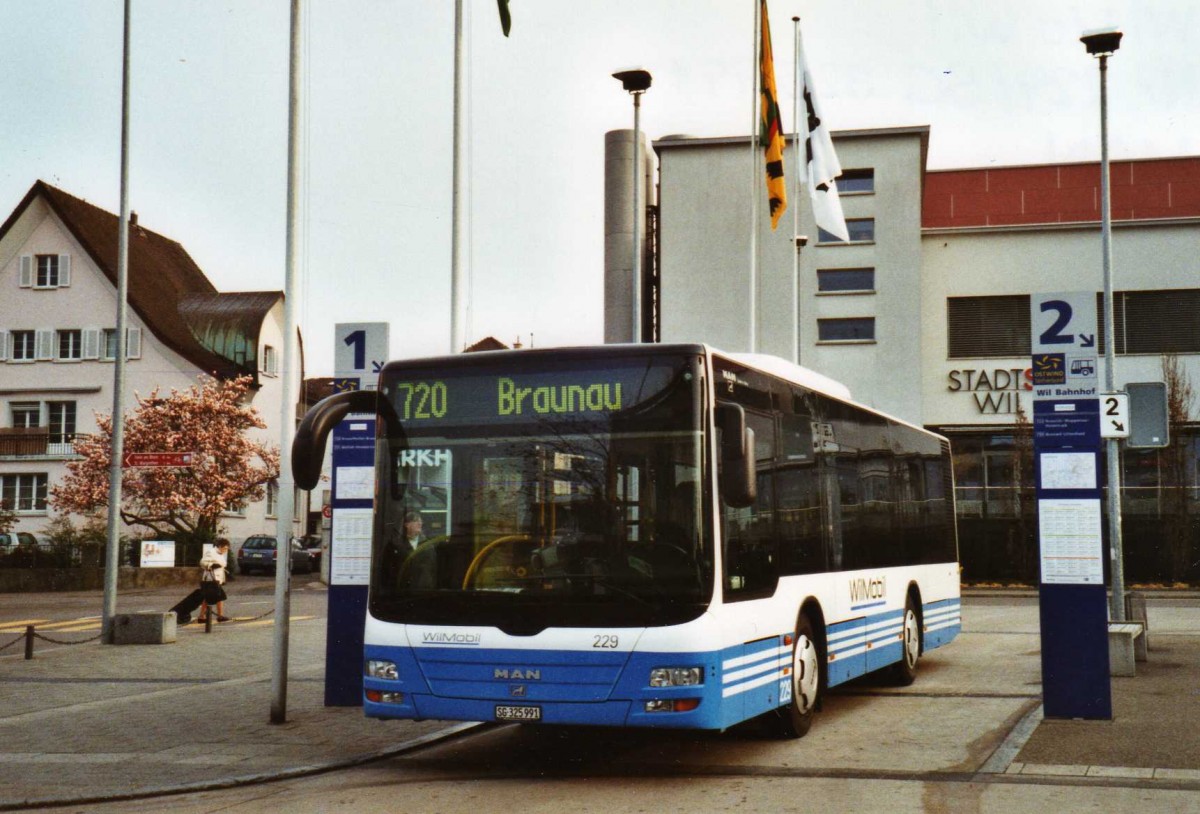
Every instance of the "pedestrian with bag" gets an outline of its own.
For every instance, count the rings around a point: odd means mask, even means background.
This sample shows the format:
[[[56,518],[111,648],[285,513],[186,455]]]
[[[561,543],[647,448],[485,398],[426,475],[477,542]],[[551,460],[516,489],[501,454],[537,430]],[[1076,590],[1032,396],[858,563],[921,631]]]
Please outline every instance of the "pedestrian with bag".
[[[205,552],[200,562],[201,572],[201,584],[200,588],[203,599],[198,620],[201,624],[206,621],[207,614],[215,607],[217,622],[225,622],[230,620],[224,614],[224,605],[227,595],[223,587],[227,577],[229,540],[225,538],[218,538],[212,547]]]

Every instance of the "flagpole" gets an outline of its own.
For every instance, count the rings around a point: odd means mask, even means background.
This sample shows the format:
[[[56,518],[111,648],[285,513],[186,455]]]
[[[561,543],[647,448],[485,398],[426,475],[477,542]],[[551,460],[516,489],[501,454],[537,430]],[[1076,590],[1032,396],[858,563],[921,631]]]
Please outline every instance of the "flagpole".
[[[452,225],[451,290],[451,332],[450,353],[460,353],[466,348],[466,307],[468,298],[464,257],[464,228],[466,195],[463,190],[466,177],[465,158],[463,146],[462,98],[465,69],[465,53],[463,45],[463,0],[456,0],[455,7],[452,149]]]
[[[800,254],[801,250],[799,217],[800,179],[803,171],[801,161],[799,131],[799,89],[800,85],[799,34],[800,17],[792,17],[794,28],[793,115],[793,147],[795,166],[795,180],[793,204],[793,239],[794,243],[792,309],[792,356],[795,363],[800,364],[800,307],[799,303],[801,287],[800,274]]]
[[[759,165],[759,126],[761,99],[760,77],[762,56],[761,47],[761,35],[762,25],[760,0],[754,0],[755,7],[754,18],[754,43],[753,92],[751,135],[752,198],[750,233],[750,248],[748,352],[757,353],[758,244],[757,235],[758,228],[761,167]]]
[[[116,612],[120,556],[120,509],[122,497],[122,462],[124,446],[124,392],[126,387],[128,246],[130,212],[128,183],[129,161],[131,1],[125,0],[123,19],[123,50],[120,159],[120,214],[119,218],[116,329],[117,344],[114,363],[113,408],[111,422],[111,444],[109,498],[106,531],[107,541],[102,619],[102,644],[112,644],[114,619]]]

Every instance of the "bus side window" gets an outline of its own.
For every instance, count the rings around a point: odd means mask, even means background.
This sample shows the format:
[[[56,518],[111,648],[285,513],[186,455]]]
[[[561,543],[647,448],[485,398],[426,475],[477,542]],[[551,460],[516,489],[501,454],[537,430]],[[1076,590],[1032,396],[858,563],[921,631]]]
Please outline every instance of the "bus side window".
[[[822,531],[822,515],[819,474],[813,447],[812,416],[785,414],[781,418],[781,459],[775,475],[776,487],[776,498],[781,546],[780,555],[780,573],[785,574],[801,574],[816,573],[827,570],[825,547]]]
[[[747,409],[746,424],[754,431],[757,472],[757,498],[754,505],[744,508],[723,507],[726,545],[725,552],[725,592],[730,599],[773,594],[777,582],[779,557],[776,547],[777,532],[774,508],[774,470],[777,460],[775,453],[775,428],[773,416]]]

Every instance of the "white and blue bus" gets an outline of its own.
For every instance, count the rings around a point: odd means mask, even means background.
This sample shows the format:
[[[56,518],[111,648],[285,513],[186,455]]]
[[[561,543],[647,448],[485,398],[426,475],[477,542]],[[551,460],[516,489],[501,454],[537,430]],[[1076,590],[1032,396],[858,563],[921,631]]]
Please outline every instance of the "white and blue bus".
[[[473,720],[722,730],[759,716],[783,737],[804,735],[826,689],[884,668],[900,685],[913,682],[921,653],[952,641],[962,626],[950,449],[946,439],[853,402],[846,388],[818,374],[771,357],[726,354],[702,345],[675,344],[492,352],[388,363],[375,391],[333,395],[310,410],[296,436],[294,469],[301,488],[315,484],[328,430],[349,411],[377,414],[376,491],[363,678],[365,713],[378,718]]]

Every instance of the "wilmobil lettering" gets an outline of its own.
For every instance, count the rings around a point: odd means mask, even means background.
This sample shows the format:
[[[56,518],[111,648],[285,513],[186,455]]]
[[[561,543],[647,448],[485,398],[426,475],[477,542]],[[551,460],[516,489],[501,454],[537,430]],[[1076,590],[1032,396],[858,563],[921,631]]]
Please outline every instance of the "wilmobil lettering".
[[[856,602],[877,599],[884,599],[886,595],[886,578],[882,577],[873,579],[859,578],[851,580],[849,584],[851,601]]]

